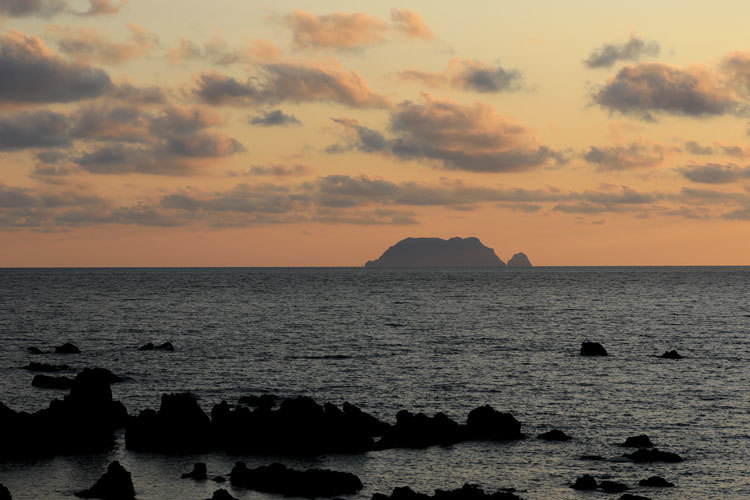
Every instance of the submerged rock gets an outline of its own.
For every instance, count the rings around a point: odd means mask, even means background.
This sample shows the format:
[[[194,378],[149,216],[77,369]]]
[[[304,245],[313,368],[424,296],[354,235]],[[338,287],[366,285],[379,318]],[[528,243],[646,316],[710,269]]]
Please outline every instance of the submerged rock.
[[[372,500],[474,500],[521,500],[521,498],[514,494],[512,489],[508,490],[502,490],[491,494],[485,493],[483,489],[476,485],[466,483],[461,488],[447,491],[443,490],[436,490],[433,496],[415,492],[410,487],[399,487],[395,488],[390,496],[376,493],[372,496]]]
[[[42,352],[39,348],[32,346],[26,349],[28,353],[35,355],[43,354],[43,350]]]
[[[64,371],[69,371],[73,369],[67,364],[57,365],[53,365],[45,363],[31,362],[22,368],[29,371],[53,373]]]
[[[207,467],[205,463],[199,463],[194,464],[193,470],[191,472],[182,474],[181,478],[186,479],[186,478],[198,480],[207,480]]]
[[[138,348],[138,351],[151,351],[155,350],[155,348],[154,344],[149,342],[149,343],[143,345]]]
[[[629,487],[623,483],[612,481],[605,481],[600,481],[599,486],[604,492],[609,493],[618,493],[629,490]]]
[[[684,461],[678,454],[670,452],[665,452],[655,448],[651,449],[641,448],[630,454],[624,455],[637,463],[661,462],[676,463]]]
[[[654,446],[646,433],[641,435],[633,436],[627,438],[620,446],[624,447],[647,448],[651,448]]]
[[[139,347],[138,350],[141,351],[152,351],[156,350],[167,351],[174,351],[174,347],[172,343],[168,341],[158,345],[156,345],[150,342]]]
[[[609,356],[606,350],[599,342],[584,342],[581,344],[580,355],[583,356]]]
[[[672,351],[667,351],[663,353],[660,357],[666,359],[681,359],[684,357],[675,350],[670,350]]]
[[[362,489],[363,485],[358,477],[354,474],[324,469],[309,469],[304,471],[292,470],[281,464],[275,463],[271,465],[250,469],[242,462],[237,462],[230,475],[230,482],[235,486],[262,492],[309,498],[322,497],[331,497],[339,495],[351,495]]]
[[[73,379],[66,377],[54,377],[43,375],[35,375],[32,381],[32,386],[42,388],[51,389],[68,390],[72,385]]]
[[[508,267],[519,267],[528,268],[532,267],[532,265],[526,254],[522,253],[515,253],[512,257],[507,264]]]
[[[195,396],[189,393],[162,394],[160,408],[158,412],[148,409],[140,412],[138,416],[130,420],[125,437],[126,448],[141,451],[153,451],[171,453],[196,453],[205,452],[211,449],[211,423],[209,418],[203,411],[198,404]]]
[[[598,487],[595,478],[587,474],[577,478],[573,485],[571,485],[571,489],[587,491],[594,490]]]
[[[674,487],[674,483],[670,482],[663,478],[659,476],[652,476],[647,479],[640,480],[639,483],[640,486],[649,487]]]
[[[132,481],[131,475],[118,461],[114,461],[108,467],[107,471],[91,488],[75,493],[76,496],[83,498],[94,498],[118,500],[129,500],[135,498],[135,493]]]
[[[554,429],[547,432],[538,435],[536,438],[549,441],[567,441],[572,438],[560,430]]]
[[[56,346],[54,353],[57,354],[80,354],[81,352],[79,348],[74,345],[70,343],[66,343],[62,345],[57,347]]]

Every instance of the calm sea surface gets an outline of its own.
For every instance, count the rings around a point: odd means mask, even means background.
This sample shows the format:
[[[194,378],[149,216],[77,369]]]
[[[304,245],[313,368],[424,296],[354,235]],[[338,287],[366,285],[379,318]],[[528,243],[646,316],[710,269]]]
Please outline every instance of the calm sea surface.
[[[0,463],[0,479],[17,499],[70,498],[73,492],[92,485],[114,458],[131,471],[139,498],[207,499],[218,485],[178,479],[196,461],[206,461],[211,474],[227,474],[238,458],[253,467],[276,460],[298,467],[324,467],[356,473],[366,486],[357,499],[405,485],[422,492],[459,487],[465,482],[478,483],[490,491],[505,487],[516,487],[524,498],[588,499],[620,496],[573,491],[567,485],[583,472],[627,483],[635,493],[655,498],[750,498],[750,268],[538,268],[527,270],[491,269],[410,270],[320,269],[176,269],[0,270],[0,400],[15,410],[37,411],[63,392],[31,388],[32,373],[20,369],[31,360],[108,368],[133,380],[112,387],[115,396],[133,413],[158,406],[161,393],[187,390],[197,394],[205,410],[223,399],[234,404],[240,396],[270,392],[283,396],[308,395],[320,403],[348,401],[391,423],[400,409],[446,414],[462,423],[470,410],[485,403],[516,415],[529,439],[514,443],[469,443],[418,450],[393,450],[350,456],[329,455],[312,459],[234,457],[221,454],[179,457],[128,452],[121,439],[111,454]],[[645,432],[660,449],[679,453],[686,461],[678,464],[634,464],[620,456],[626,451],[614,444]],[[26,354],[28,345],[47,349],[72,341],[84,352],[78,356]],[[583,340],[601,341],[611,355],[605,358],[582,358],[577,353]],[[575,437],[568,443],[548,443],[533,436],[556,427]],[[672,489],[639,488],[637,481],[658,474],[677,484]],[[176,352],[138,352],[143,343],[172,341]],[[239,498],[274,498],[226,486]],[[675,361],[655,357],[674,348],[686,357]],[[606,456],[603,462],[580,461],[580,454]]]

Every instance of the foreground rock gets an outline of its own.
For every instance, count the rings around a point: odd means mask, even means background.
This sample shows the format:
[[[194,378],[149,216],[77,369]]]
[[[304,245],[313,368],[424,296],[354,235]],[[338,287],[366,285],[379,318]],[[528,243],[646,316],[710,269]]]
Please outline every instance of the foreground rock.
[[[560,430],[554,429],[547,432],[538,435],[536,438],[549,441],[567,441],[572,438]]]
[[[182,474],[181,478],[183,479],[206,480],[207,478],[207,467],[205,463],[199,463],[195,463],[192,471],[188,473]]]
[[[670,482],[663,478],[659,476],[652,476],[647,479],[640,480],[639,483],[640,486],[649,487],[674,487],[674,483]]]
[[[629,494],[625,494],[621,496],[620,495],[619,500],[652,500],[648,497],[646,497],[638,495]]]
[[[583,342],[581,346],[580,353],[581,356],[609,356],[606,350],[600,343],[594,342]]]
[[[526,254],[522,253],[515,253],[512,257],[507,263],[507,267],[520,268],[531,268],[532,265]]]
[[[237,498],[232,496],[227,490],[223,489],[219,489],[214,492],[212,498],[207,500],[238,500]]]
[[[678,463],[684,460],[676,453],[660,451],[660,450],[656,448],[650,449],[642,448],[630,454],[624,455],[637,463],[663,462],[674,463]]]
[[[32,381],[32,386],[42,388],[64,390],[69,390],[73,384],[73,379],[66,377],[54,377],[43,375],[35,375]]]
[[[642,434],[643,435],[632,436],[627,438],[620,446],[624,447],[645,448],[651,448],[654,446],[650,439],[648,435]]]
[[[598,485],[594,477],[587,474],[577,478],[573,485],[570,485],[572,489],[584,491],[591,491],[597,489]]]
[[[130,473],[117,461],[113,461],[108,467],[107,471],[91,488],[75,493],[75,495],[81,498],[93,498],[119,500],[127,500],[135,498],[135,493]]]
[[[140,412],[138,416],[130,420],[125,436],[126,448],[141,451],[151,451],[169,453],[199,453],[209,451],[212,445],[211,434],[211,423],[208,417],[199,406],[195,397],[191,393],[162,394],[160,410],[156,411],[149,409]]]
[[[0,500],[12,500],[12,497],[10,492],[4,485],[0,484]]]
[[[376,493],[372,496],[372,500],[473,500],[522,500],[511,491],[500,491],[490,494],[484,492],[480,487],[466,483],[461,488],[454,490],[447,491],[441,490],[436,490],[433,496],[415,492],[410,487],[403,487],[395,488],[390,496]]]
[[[448,240],[437,238],[407,238],[398,242],[383,253],[380,258],[366,263],[364,267],[371,268],[404,267],[505,267],[505,263],[497,257],[493,249],[485,246],[476,237],[463,238],[455,237]]]
[[[0,403],[0,456],[7,457],[32,456],[98,452],[111,449],[114,444],[114,431],[126,423],[127,413],[123,405],[113,400],[109,383],[101,378],[93,370],[83,370],[72,382],[69,394],[62,399],[53,399],[48,408],[33,413],[15,412]]]
[[[72,369],[69,365],[65,364],[59,365],[53,365],[45,363],[31,362],[22,368],[29,371],[53,373],[64,371],[71,371]]]
[[[74,345],[70,343],[66,343],[62,345],[57,347],[56,346],[54,353],[57,354],[80,354],[81,352],[79,348]]]
[[[609,493],[618,493],[629,490],[628,486],[622,483],[613,481],[605,481],[600,481],[599,486],[604,492]]]
[[[238,402],[245,405],[257,408],[265,408],[269,409],[273,408],[280,399],[279,397],[273,394],[263,394],[259,396],[244,396],[240,398]]]
[[[681,359],[684,357],[675,350],[670,350],[672,351],[667,351],[663,353],[660,357],[666,359]]]
[[[350,473],[321,469],[311,469],[304,471],[298,471],[277,463],[249,470],[243,462],[237,462],[230,475],[230,481],[232,485],[257,491],[299,497],[311,498],[320,497],[333,497],[339,495],[351,495],[362,489],[363,485],[358,477]]]

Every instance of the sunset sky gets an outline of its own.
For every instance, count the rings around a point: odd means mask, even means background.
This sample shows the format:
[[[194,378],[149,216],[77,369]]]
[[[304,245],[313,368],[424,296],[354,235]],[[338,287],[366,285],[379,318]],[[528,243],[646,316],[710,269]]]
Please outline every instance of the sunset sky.
[[[523,250],[536,265],[750,265],[750,1],[484,1],[456,2],[429,0],[394,4],[358,1],[164,0],[0,0],[0,266],[360,266],[406,236],[477,236],[504,260]]]

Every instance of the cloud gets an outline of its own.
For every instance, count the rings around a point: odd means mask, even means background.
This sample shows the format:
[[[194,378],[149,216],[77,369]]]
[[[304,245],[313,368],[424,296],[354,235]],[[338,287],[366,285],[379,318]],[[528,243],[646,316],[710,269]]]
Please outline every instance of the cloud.
[[[286,114],[280,109],[276,109],[268,112],[263,115],[254,117],[249,120],[249,123],[253,125],[258,125],[266,127],[277,126],[299,125],[301,123],[294,115]]]
[[[0,115],[0,151],[11,151],[32,148],[44,148],[68,146],[72,143],[66,116],[49,111],[39,111],[35,112],[25,112],[12,115]]]
[[[538,142],[525,128],[510,118],[498,114],[492,106],[482,103],[464,105],[448,100],[437,99],[425,93],[421,102],[406,101],[398,105],[390,116],[390,128],[393,138],[388,140],[379,132],[366,128],[354,120],[336,120],[348,133],[349,145],[329,147],[329,153],[351,148],[370,153],[378,152],[390,154],[402,160],[432,160],[443,168],[483,172],[504,172],[528,170],[564,160],[561,154]]]
[[[683,116],[700,117],[717,116],[727,114],[742,115],[746,113],[746,105],[736,92],[719,79],[717,75],[701,67],[692,67],[683,69],[659,63],[645,63],[624,67],[602,87],[592,93],[592,98],[599,106],[612,112],[635,115],[647,120],[654,120],[652,113],[664,113]]]
[[[750,157],[750,148],[742,146],[722,144],[721,142],[714,142],[712,146],[703,146],[692,140],[685,143],[685,149],[690,153],[696,155],[708,156],[709,155],[723,155],[738,158],[746,158]]]
[[[293,10],[291,14],[286,15],[283,22],[292,30],[293,46],[297,49],[318,49],[322,48],[351,49],[379,43],[385,40],[385,34],[388,27],[386,23],[380,19],[361,13],[336,13],[320,16],[299,10]]]
[[[721,63],[721,69],[728,77],[746,96],[750,94],[750,52],[743,52],[737,51],[726,56]]]
[[[713,148],[709,146],[702,146],[694,140],[690,140],[685,143],[685,149],[690,153],[696,155],[710,155],[714,154]]]
[[[518,70],[510,69],[505,69],[501,66],[493,67],[471,60],[464,60],[456,58],[451,61],[448,70],[441,73],[407,70],[399,72],[398,76],[404,80],[413,80],[431,87],[444,87],[448,86],[461,90],[485,93],[494,93],[521,90],[523,79],[521,74]]]
[[[187,60],[203,59],[217,66],[228,66],[239,63],[246,64],[255,64],[263,62],[271,62],[279,60],[282,54],[282,50],[267,40],[257,39],[245,47],[233,48],[219,36],[215,36],[201,47],[187,39],[181,38],[178,46],[168,51],[168,58],[175,63],[182,63]]]
[[[645,57],[657,57],[660,52],[660,46],[656,41],[651,41],[632,35],[629,40],[623,44],[607,43],[592,51],[584,63],[589,68],[597,68],[610,67],[619,61],[638,61]]]
[[[119,12],[123,7],[129,3],[129,0],[89,0],[90,4],[89,10],[85,12],[84,15],[89,16],[94,16],[106,14],[113,14]]]
[[[571,192],[567,197],[575,202],[555,205],[552,210],[567,213],[594,214],[639,210],[662,199],[662,195],[651,193],[645,193],[639,192],[627,186],[614,187],[610,186],[607,190],[597,191]]]
[[[248,170],[243,172],[231,171],[227,172],[229,177],[251,176],[275,176],[279,177],[298,176],[305,175],[313,171],[309,166],[300,164],[289,166],[278,164],[273,164],[271,165],[254,165]]]
[[[633,143],[627,146],[611,146],[599,147],[591,146],[588,152],[584,155],[584,159],[589,163],[597,165],[597,169],[601,171],[622,170],[644,167],[652,167],[658,165],[664,161],[664,148],[658,145],[650,147],[643,144]]]
[[[391,9],[391,18],[394,28],[403,35],[409,38],[420,38],[429,39],[433,37],[432,29],[424,22],[419,14],[407,9]]]
[[[750,221],[750,205],[729,212],[722,215],[722,218],[729,220]]]
[[[262,75],[257,78],[249,78],[245,83],[218,73],[203,73],[194,78],[194,95],[204,102],[213,105],[246,105],[272,103],[287,101],[297,102],[314,101],[322,101],[333,102],[359,108],[381,108],[389,106],[389,101],[384,97],[372,91],[362,77],[355,72],[346,72],[338,64],[318,65],[307,65],[292,63],[277,63],[263,65],[260,70]]]
[[[691,181],[696,183],[715,184],[720,184],[731,183],[750,179],[750,167],[739,167],[733,164],[723,164],[707,163],[707,164],[683,167],[678,170],[684,177]]]
[[[92,61],[108,64],[119,64],[151,53],[157,46],[158,40],[154,34],[141,27],[132,24],[127,26],[131,33],[131,41],[125,42],[112,42],[105,33],[94,30],[83,28],[52,26],[46,29],[47,35],[56,41],[61,53],[71,56],[80,63],[88,63]]]
[[[0,0],[0,15],[6,15],[12,17],[50,17],[57,14],[66,13],[74,13],[70,8],[70,4],[69,0]],[[78,14],[86,16],[94,16],[106,14],[113,14],[119,12],[130,0],[119,0],[119,3],[112,0],[89,0],[89,10]]]
[[[38,37],[25,35],[15,30],[7,34],[0,34],[0,103],[64,103],[102,96],[112,91],[115,87],[105,71],[84,65],[69,63],[52,52]]]
[[[111,98],[129,103],[131,105],[148,105],[165,104],[167,100],[166,92],[161,88],[156,86],[140,87],[133,86],[132,84],[125,82],[117,85],[107,96]]]

